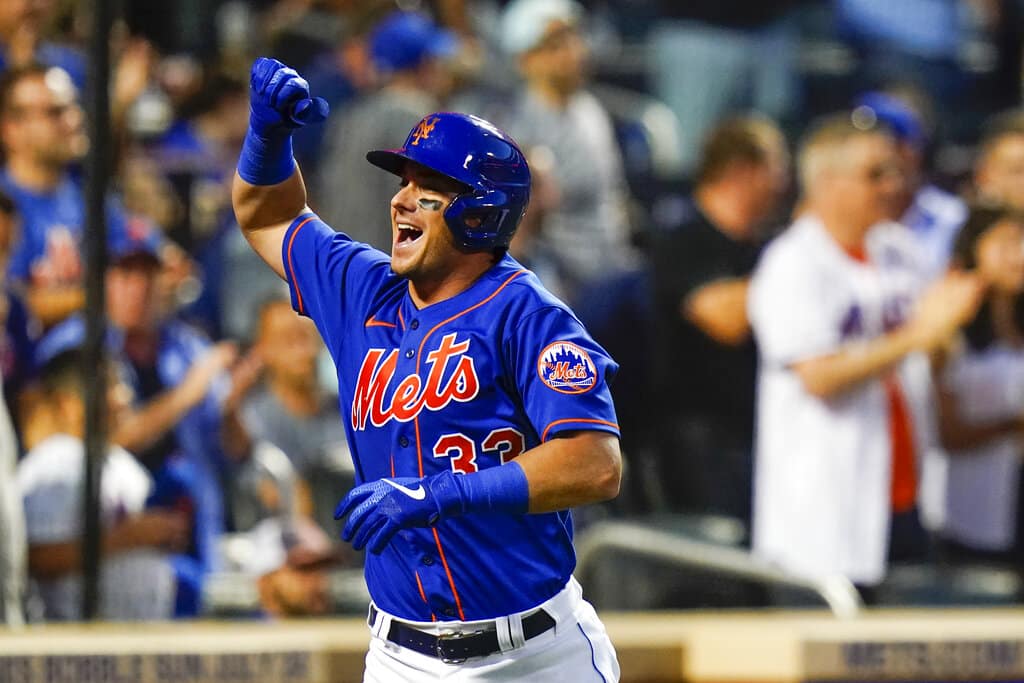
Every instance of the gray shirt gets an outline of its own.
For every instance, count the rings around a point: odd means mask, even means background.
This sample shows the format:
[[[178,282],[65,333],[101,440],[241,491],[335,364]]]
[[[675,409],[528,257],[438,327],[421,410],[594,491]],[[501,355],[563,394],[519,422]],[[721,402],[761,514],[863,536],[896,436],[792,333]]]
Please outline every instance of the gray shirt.
[[[609,269],[628,265],[632,259],[627,219],[626,184],[620,152],[608,114],[595,97],[584,90],[573,95],[564,109],[558,110],[526,91],[507,115],[504,126],[530,157],[542,149],[550,151],[551,172],[560,200],[556,208],[546,214],[540,237],[530,252],[558,260],[559,268],[569,281],[580,284],[605,276]]]
[[[389,202],[399,188],[399,180],[393,175],[370,164],[365,155],[370,150],[399,148],[419,120],[436,109],[437,103],[426,94],[385,88],[353,104],[331,127],[325,135],[326,152],[310,200],[315,203],[314,208],[325,222],[354,239],[390,253],[392,240]]]

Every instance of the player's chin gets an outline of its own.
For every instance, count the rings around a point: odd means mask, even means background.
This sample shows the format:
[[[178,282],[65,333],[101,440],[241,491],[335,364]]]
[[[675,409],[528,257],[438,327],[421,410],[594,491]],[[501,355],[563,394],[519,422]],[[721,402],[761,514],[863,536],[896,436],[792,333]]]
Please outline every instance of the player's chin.
[[[400,276],[406,277],[413,273],[415,269],[415,260],[404,254],[396,253],[397,250],[393,250],[391,261],[391,270],[396,274]]]

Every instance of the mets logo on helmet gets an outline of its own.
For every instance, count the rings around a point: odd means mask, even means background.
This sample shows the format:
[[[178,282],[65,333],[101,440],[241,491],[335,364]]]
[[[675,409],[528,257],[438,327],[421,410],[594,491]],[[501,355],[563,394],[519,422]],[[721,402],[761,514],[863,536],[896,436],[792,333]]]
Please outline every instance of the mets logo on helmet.
[[[413,140],[412,145],[418,145],[420,140],[428,138],[432,132],[440,117],[430,117],[428,116],[420,121],[412,134]]]
[[[541,380],[550,388],[561,393],[572,394],[586,393],[596,385],[597,373],[596,367],[586,351],[576,344],[566,341],[559,341],[548,345],[541,353],[538,360],[537,370]]]

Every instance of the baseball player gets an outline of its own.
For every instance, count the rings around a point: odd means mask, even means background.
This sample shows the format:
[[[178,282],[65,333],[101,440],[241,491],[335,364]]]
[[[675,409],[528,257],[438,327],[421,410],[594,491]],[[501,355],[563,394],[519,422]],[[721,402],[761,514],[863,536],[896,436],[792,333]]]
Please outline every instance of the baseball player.
[[[356,470],[356,485],[339,504],[336,517],[346,520],[341,537],[367,552],[365,574],[372,601],[368,614],[372,637],[366,661],[365,681],[489,680],[615,681],[619,673],[613,646],[575,579],[570,507],[612,498],[618,491],[621,465],[616,418],[607,386],[618,368],[571,312],[505,252],[529,201],[530,173],[521,151],[507,135],[482,119],[455,113],[430,113],[413,128],[401,149],[368,152],[369,162],[400,177],[390,205],[393,239],[390,257],[331,229],[308,210],[302,179],[291,156],[291,130],[326,116],[327,106],[295,71],[274,60],[260,58],[252,68],[250,124],[232,191],[236,217],[249,243],[289,285],[294,309],[314,320],[337,366],[341,410]]]

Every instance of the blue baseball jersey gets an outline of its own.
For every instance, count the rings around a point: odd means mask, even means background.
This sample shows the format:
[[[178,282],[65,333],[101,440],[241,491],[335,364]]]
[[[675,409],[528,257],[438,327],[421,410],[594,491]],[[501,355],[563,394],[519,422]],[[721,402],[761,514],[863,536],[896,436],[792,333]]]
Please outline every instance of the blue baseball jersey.
[[[5,172],[0,172],[0,189],[7,193],[15,203],[21,219],[19,236],[13,246],[7,270],[8,276],[15,281],[24,282],[31,280],[33,270],[46,262],[52,240],[66,234],[81,254],[81,244],[85,228],[85,208],[80,183],[68,174],[52,190],[40,192],[19,185]],[[139,217],[126,215],[120,202],[111,195],[106,202],[107,229],[109,240],[115,240],[133,232],[150,230],[150,225]]]
[[[449,299],[418,310],[410,297],[408,281],[392,272],[388,256],[331,229],[313,214],[305,214],[292,223],[285,235],[282,254],[294,309],[314,320],[337,367],[340,407],[359,484],[385,477],[422,477],[449,470],[468,475],[486,468],[497,467],[567,430],[596,430],[619,434],[608,384],[619,367],[591,337],[568,308],[543,288],[538,279],[507,255],[466,290]],[[562,511],[543,514],[477,514],[445,519],[433,527],[400,531],[381,554],[366,553],[365,572],[369,592],[378,607],[401,618],[418,621],[487,619],[529,609],[561,591],[575,567],[571,514]]]

